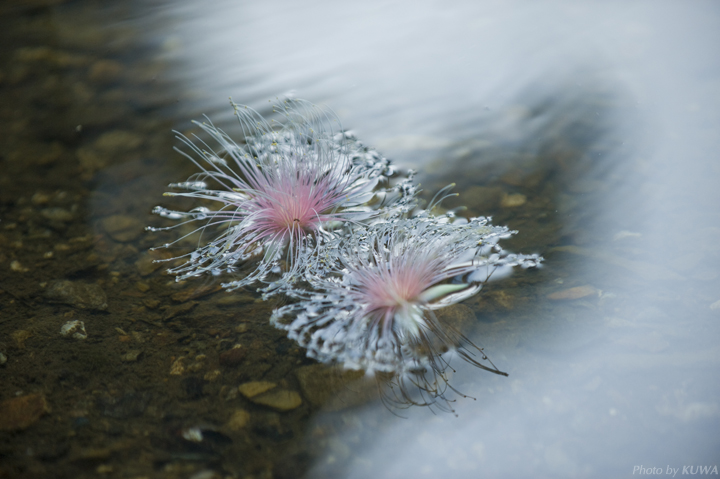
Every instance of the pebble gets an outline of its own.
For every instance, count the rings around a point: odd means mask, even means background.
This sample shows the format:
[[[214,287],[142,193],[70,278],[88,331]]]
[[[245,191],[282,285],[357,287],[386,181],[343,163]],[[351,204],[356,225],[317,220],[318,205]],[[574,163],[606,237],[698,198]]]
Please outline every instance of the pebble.
[[[176,302],[185,302],[189,300],[205,296],[213,293],[218,291],[222,289],[222,285],[216,284],[218,285],[210,285],[198,287],[188,288],[187,290],[176,293],[171,296],[171,299]]]
[[[121,360],[124,362],[133,362],[137,361],[142,352],[141,350],[131,350],[121,356]]]
[[[258,396],[253,396],[250,400],[255,403],[266,406],[279,411],[287,411],[295,409],[302,404],[302,400],[299,394],[294,391],[282,389],[277,389]]]
[[[239,409],[234,411],[232,415],[226,424],[229,429],[233,431],[238,431],[245,427],[248,423],[250,419],[250,415],[247,411],[242,409]]]
[[[51,208],[45,208],[40,211],[41,216],[51,221],[68,222],[73,220],[74,216],[71,212],[64,208],[58,207],[53,207]]]
[[[96,469],[96,473],[101,474],[108,474],[113,472],[113,466],[108,464],[100,464]]]
[[[4,365],[7,361],[7,357],[4,353],[0,352],[0,365]]]
[[[77,281],[63,280],[57,280],[52,282],[45,292],[45,297],[51,301],[65,304],[82,309],[100,310],[102,311],[107,309],[107,296],[101,287],[95,284],[90,284]]]
[[[244,304],[253,303],[256,298],[248,293],[239,293],[233,292],[233,293],[224,295],[219,298],[216,302],[219,306],[236,306]]]
[[[134,217],[125,215],[113,215],[104,218],[101,220],[101,224],[106,233],[114,240],[120,242],[129,242],[138,238],[144,232],[144,225],[140,220]]]
[[[239,392],[248,399],[252,399],[252,398],[268,391],[278,386],[274,382],[260,381],[253,381],[242,384],[238,388]]]
[[[83,321],[76,320],[67,321],[61,328],[60,333],[63,337],[70,337],[74,339],[81,340],[85,340],[88,336]]]
[[[235,345],[233,348],[220,354],[219,359],[220,364],[224,366],[236,366],[243,362],[247,354],[247,349],[243,348],[239,345]]]
[[[504,208],[508,208],[517,207],[522,205],[526,203],[527,199],[526,195],[520,194],[504,194],[501,200],[501,206]]]
[[[45,414],[51,411],[43,394],[31,394],[6,400],[0,403],[0,430],[9,431],[26,429],[38,420]]]
[[[25,341],[33,335],[31,331],[27,330],[16,330],[10,335],[16,343],[18,349],[24,349],[25,345]]]
[[[550,294],[547,297],[552,300],[572,300],[581,298],[592,295],[595,295],[599,292],[596,288],[590,285],[584,285],[563,290]]]
[[[51,198],[51,195],[43,192],[36,192],[31,198],[30,200],[32,204],[37,205],[44,205],[50,202]]]
[[[181,356],[176,359],[172,364],[169,374],[172,375],[180,375],[184,374],[185,370],[185,357]]]
[[[188,312],[197,306],[198,302],[187,302],[189,303],[184,303],[178,306],[168,308],[163,316],[163,320],[167,321],[168,320],[177,316]]]
[[[12,260],[10,264],[10,269],[15,272],[28,272],[29,268],[24,267],[19,261],[15,260]]]
[[[143,299],[143,304],[146,308],[151,309],[155,309],[160,305],[161,301],[156,299],[150,298],[145,298],[147,299]]]

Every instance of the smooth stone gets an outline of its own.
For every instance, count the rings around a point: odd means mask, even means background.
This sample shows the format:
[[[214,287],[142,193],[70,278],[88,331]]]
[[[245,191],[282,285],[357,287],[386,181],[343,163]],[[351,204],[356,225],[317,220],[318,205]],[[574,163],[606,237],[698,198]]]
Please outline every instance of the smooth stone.
[[[229,366],[231,367],[236,366],[243,362],[248,352],[246,348],[238,347],[236,346],[229,350],[224,352],[219,355],[219,363],[224,366]]]
[[[52,221],[67,222],[73,220],[74,216],[71,212],[63,208],[57,207],[50,208],[45,208],[40,211],[40,214],[45,218]]]
[[[252,295],[248,293],[240,293],[234,292],[222,296],[217,299],[216,304],[220,306],[237,306],[239,305],[253,303],[256,298]]]
[[[0,403],[0,430],[9,431],[26,429],[41,418],[45,414],[51,411],[43,394],[30,394],[23,396],[17,397],[6,400]]]
[[[572,300],[581,298],[592,295],[595,295],[599,292],[596,288],[590,285],[585,285],[583,286],[573,287],[550,294],[547,297],[552,300]]]
[[[239,409],[234,411],[232,415],[226,424],[227,428],[233,431],[238,431],[244,428],[248,423],[250,419],[250,415],[247,411],[242,409]]]
[[[172,295],[171,299],[176,302],[185,302],[189,300],[205,296],[216,292],[222,289],[222,286],[218,284],[219,285],[210,285],[198,287],[189,288],[184,291],[179,292]]]
[[[10,269],[15,272],[20,272],[24,273],[29,271],[29,268],[24,267],[19,261],[15,260],[12,260],[10,264]]]
[[[239,392],[248,399],[252,399],[252,398],[268,391],[278,386],[274,382],[260,381],[253,381],[242,384],[238,388]]]
[[[107,296],[100,286],[94,284],[90,284],[67,280],[58,280],[51,283],[45,292],[45,297],[51,301],[65,304],[82,309],[103,310],[107,310]]]
[[[502,198],[500,203],[503,208],[511,208],[520,206],[526,203],[527,199],[526,195],[520,194],[505,194]]]
[[[267,393],[249,398],[254,403],[266,406],[279,411],[287,411],[298,408],[302,404],[302,400],[299,394],[294,391],[281,389],[277,389]]]
[[[33,333],[29,330],[15,330],[11,335],[16,344],[19,349],[24,349],[26,340],[33,336]]]
[[[141,350],[131,350],[121,356],[121,360],[124,362],[133,362],[137,361],[142,352]]]
[[[163,315],[163,320],[166,321],[180,315],[187,313],[193,309],[197,306],[198,302],[188,302],[177,306],[168,308],[165,312],[164,317]]]

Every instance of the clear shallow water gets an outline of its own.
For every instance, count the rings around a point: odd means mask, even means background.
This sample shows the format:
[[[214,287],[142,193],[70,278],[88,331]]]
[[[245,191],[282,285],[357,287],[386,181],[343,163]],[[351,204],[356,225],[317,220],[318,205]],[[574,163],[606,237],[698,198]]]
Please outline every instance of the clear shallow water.
[[[718,461],[720,322],[718,180],[720,66],[711,46],[718,44],[720,11],[714,3],[546,4],[470,3],[449,7],[430,3],[273,5],[221,2],[208,6],[188,2],[107,10],[91,3],[5,10],[2,87],[5,91],[2,186],[0,351],[9,358],[0,368],[3,399],[41,393],[53,410],[22,430],[2,431],[2,474],[189,477],[209,470],[221,477],[391,477],[450,475],[457,477],[631,477],[635,467],[715,466]],[[269,98],[289,92],[335,109],[344,125],[405,167],[416,168],[429,194],[452,181],[468,210],[520,231],[505,247],[545,255],[545,267],[491,283],[466,305],[477,320],[468,333],[510,377],[497,377],[460,364],[450,383],[469,397],[452,404],[457,416],[413,407],[397,418],[377,400],[328,412],[364,386],[354,384],[317,395],[299,370],[323,377],[304,353],[266,323],[271,307],[248,294],[189,297],[205,284],[179,284],[147,267],[147,248],[166,240],[139,233],[141,225],[160,221],[147,215],[168,182],[183,180],[193,169],[172,150],[171,128],[183,128],[204,112],[233,132],[226,96],[263,110]],[[239,383],[266,380],[302,394],[302,407],[277,413],[233,393]],[[107,309],[59,303],[46,293],[53,281],[65,279],[99,286],[106,295]],[[72,318],[85,321],[89,340],[73,342],[59,336],[60,327]],[[240,343],[249,353],[236,364],[223,354]],[[204,441],[193,442],[182,435],[189,427],[206,431]],[[169,374],[179,357],[185,358],[182,375]]]

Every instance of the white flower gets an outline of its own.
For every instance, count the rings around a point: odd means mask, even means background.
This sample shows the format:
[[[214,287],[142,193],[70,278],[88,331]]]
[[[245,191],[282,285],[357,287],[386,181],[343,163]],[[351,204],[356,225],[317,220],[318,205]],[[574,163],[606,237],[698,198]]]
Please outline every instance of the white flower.
[[[331,266],[307,271],[308,290],[289,288],[286,293],[300,301],[274,310],[271,322],[308,349],[308,355],[324,363],[338,363],[348,368],[402,374],[429,369],[442,376],[445,365],[439,355],[453,349],[463,358],[482,368],[498,372],[490,362],[488,367],[479,362],[485,359],[483,353],[458,331],[439,322],[433,311],[471,297],[498,268],[519,265],[525,267],[537,266],[542,259],[536,255],[506,254],[496,242],[513,233],[504,227],[490,226],[486,218],[475,218],[465,223],[453,222],[447,217],[434,217],[424,214],[411,219],[402,219],[356,228],[347,236],[317,248]]]
[[[193,233],[202,233],[199,248],[183,256],[185,263],[168,271],[181,280],[209,272],[215,275],[225,272],[237,273],[241,278],[223,285],[231,290],[263,280],[272,272],[297,271],[298,256],[308,238],[343,225],[399,215],[408,212],[414,205],[415,188],[410,177],[390,187],[388,178],[395,174],[390,162],[374,151],[365,147],[351,135],[338,129],[337,120],[331,113],[301,100],[284,100],[274,105],[274,111],[284,117],[284,122],[267,121],[250,108],[232,103],[244,134],[244,144],[237,144],[225,133],[210,123],[195,123],[219,144],[216,150],[199,140],[193,142],[182,135],[178,136],[195,154],[182,153],[202,170],[185,182],[169,185],[182,192],[169,192],[165,196],[183,196],[218,203],[216,210],[202,205],[185,213],[157,206],[154,212],[164,217],[202,223]],[[180,225],[167,228],[148,228],[153,231],[170,229]],[[178,241],[161,246],[171,247]],[[284,275],[287,280],[297,275]]]

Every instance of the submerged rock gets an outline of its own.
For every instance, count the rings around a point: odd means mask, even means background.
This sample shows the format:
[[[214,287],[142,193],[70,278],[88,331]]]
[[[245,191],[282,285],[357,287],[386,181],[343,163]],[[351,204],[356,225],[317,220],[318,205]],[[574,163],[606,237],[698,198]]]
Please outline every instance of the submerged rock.
[[[275,383],[264,381],[254,381],[245,383],[238,387],[239,392],[248,399],[254,403],[269,407],[281,411],[288,411],[297,408],[302,404],[302,400],[299,394],[294,391],[283,389],[279,389]]]
[[[63,222],[68,222],[73,220],[74,216],[72,212],[64,208],[58,207],[52,207],[40,210],[40,214],[46,219],[53,221]]]
[[[58,280],[51,283],[45,292],[45,297],[51,301],[66,304],[80,309],[107,310],[107,296],[101,287],[95,284],[90,284],[81,282],[66,280]]]
[[[26,429],[38,420],[45,414],[51,412],[44,395],[40,394],[31,394],[6,400],[0,403],[0,430],[9,431]]]
[[[278,386],[274,383],[265,381],[253,381],[242,384],[238,388],[239,392],[248,399],[252,399],[252,398],[270,390]]]
[[[302,400],[299,394],[294,391],[282,389],[276,389],[267,393],[257,396],[252,397],[250,400],[255,403],[262,405],[281,411],[287,411],[298,408],[302,404]]]
[[[243,362],[247,355],[248,351],[240,345],[236,345],[233,348],[220,354],[219,357],[219,363],[224,366],[228,366],[231,367],[236,366]]]
[[[63,325],[61,329],[60,334],[65,337],[70,337],[79,340],[83,340],[87,339],[87,333],[85,329],[84,321],[72,320],[67,322]]]
[[[583,286],[574,287],[552,293],[548,295],[548,299],[555,300],[570,300],[577,299],[593,295],[597,295],[598,291],[596,288],[590,285],[585,285]]]
[[[524,205],[527,201],[527,197],[522,194],[505,194],[501,200],[501,206],[504,208],[512,208]]]
[[[250,420],[250,415],[247,411],[242,409],[237,409],[232,415],[228,421],[226,425],[230,430],[235,431],[240,430],[246,426]]]

